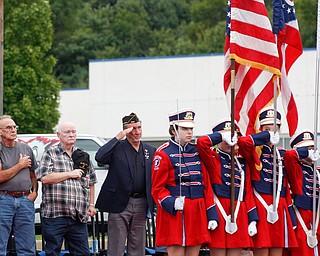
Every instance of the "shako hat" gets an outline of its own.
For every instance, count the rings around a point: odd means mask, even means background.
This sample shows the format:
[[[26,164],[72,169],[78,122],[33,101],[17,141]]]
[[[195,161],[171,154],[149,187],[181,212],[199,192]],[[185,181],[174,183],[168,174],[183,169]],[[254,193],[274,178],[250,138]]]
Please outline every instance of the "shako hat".
[[[312,131],[308,129],[304,129],[298,132],[294,135],[293,136],[290,141],[290,145],[292,148],[296,148],[310,146],[314,146],[314,135]]]
[[[268,107],[261,110],[259,116],[259,120],[260,126],[265,125],[267,125],[274,124],[274,120],[275,112],[273,108],[269,107]],[[281,125],[281,115],[277,110],[276,123],[277,125]]]
[[[189,109],[182,109],[175,112],[169,114],[169,121],[170,125],[175,125],[175,124],[179,126],[189,128],[193,128],[195,125],[194,121],[195,113],[193,110]]]
[[[212,131],[215,132],[222,132],[231,131],[231,120],[229,119],[221,119],[213,126]],[[238,133],[240,132],[239,128],[235,120],[234,127],[234,131]]]

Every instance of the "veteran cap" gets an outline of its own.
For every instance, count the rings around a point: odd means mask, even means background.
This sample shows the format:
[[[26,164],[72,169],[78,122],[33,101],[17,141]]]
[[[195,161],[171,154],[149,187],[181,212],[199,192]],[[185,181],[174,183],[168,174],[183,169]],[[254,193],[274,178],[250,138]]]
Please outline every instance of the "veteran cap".
[[[134,113],[133,112],[127,116],[124,116],[122,119],[122,124],[124,125],[140,122],[139,118],[138,117],[135,113]]]
[[[179,126],[189,128],[193,128],[195,125],[194,121],[195,113],[193,110],[189,109],[183,109],[169,114],[169,121],[170,125],[174,125],[175,124]]]
[[[259,118],[260,126],[265,125],[267,125],[274,124],[274,120],[275,112],[273,108],[268,107],[266,108],[265,108],[260,111]],[[281,115],[277,110],[276,123],[277,125],[281,125]]]
[[[230,119],[222,119],[218,121],[217,124],[214,125],[212,129],[213,132],[220,132],[231,131],[231,123]],[[239,126],[238,128],[237,124],[235,120],[234,127],[234,131],[238,133],[239,131],[240,133]]]
[[[314,146],[314,135],[312,131],[308,129],[304,129],[300,131],[293,136],[290,141],[290,145],[292,148],[296,148],[310,146]]]

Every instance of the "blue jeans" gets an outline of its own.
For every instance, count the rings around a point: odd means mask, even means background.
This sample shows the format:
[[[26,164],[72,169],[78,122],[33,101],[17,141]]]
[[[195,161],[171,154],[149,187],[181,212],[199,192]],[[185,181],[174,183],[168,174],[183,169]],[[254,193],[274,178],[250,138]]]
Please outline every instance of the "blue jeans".
[[[82,223],[78,220],[74,220],[73,218],[69,217],[59,217],[55,218],[42,218],[43,234],[45,242],[45,250],[46,256],[59,256],[63,241],[64,238],[67,245],[68,245],[68,249],[72,255],[77,256],[83,256],[90,255],[89,247],[88,242],[88,232],[86,223]]]
[[[34,203],[24,196],[17,198],[4,194],[0,194],[0,256],[5,256],[8,241],[10,234],[12,228],[15,239],[15,243],[17,255],[24,256],[34,256],[36,253],[35,230],[34,221],[35,216]]]

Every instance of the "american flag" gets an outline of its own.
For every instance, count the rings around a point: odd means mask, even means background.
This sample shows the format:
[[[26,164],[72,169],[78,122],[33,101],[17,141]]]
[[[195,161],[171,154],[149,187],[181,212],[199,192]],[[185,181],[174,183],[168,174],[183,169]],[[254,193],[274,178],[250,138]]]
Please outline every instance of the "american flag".
[[[281,95],[283,107],[287,120],[289,131],[289,135],[292,136],[296,130],[298,123],[298,113],[297,108],[291,88],[287,77],[290,69],[293,64],[301,54],[302,54],[303,50],[298,24],[295,13],[294,2],[290,0],[274,0],[273,11],[273,30],[277,37],[278,48],[281,66],[281,72],[282,76],[280,82]]]
[[[265,5],[263,0],[233,0],[228,2],[226,37],[224,54],[225,60],[224,88],[229,107],[231,106],[230,88],[231,78],[230,74],[231,68],[231,63],[230,58],[234,58],[236,62],[235,91],[235,100],[234,104],[235,118],[243,135],[255,133],[255,124],[260,110],[273,102],[274,92],[273,78],[280,75],[279,64],[279,59],[277,46]]]

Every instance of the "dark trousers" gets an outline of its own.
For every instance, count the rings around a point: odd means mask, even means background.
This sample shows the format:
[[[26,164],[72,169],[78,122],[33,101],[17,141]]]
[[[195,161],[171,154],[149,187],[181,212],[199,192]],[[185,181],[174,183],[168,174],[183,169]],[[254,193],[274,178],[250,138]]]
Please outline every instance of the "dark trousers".
[[[127,242],[127,256],[140,256],[145,255],[146,235],[146,221],[147,203],[146,198],[130,198],[127,206],[123,212],[119,213],[109,213],[108,220],[108,256],[123,256],[125,248],[126,240]]]

